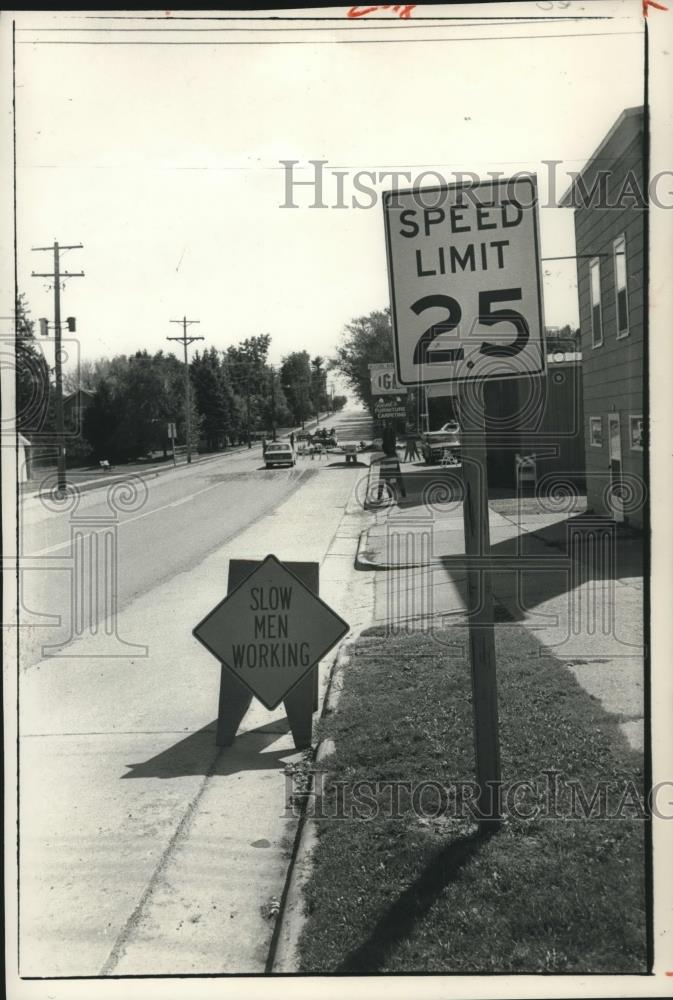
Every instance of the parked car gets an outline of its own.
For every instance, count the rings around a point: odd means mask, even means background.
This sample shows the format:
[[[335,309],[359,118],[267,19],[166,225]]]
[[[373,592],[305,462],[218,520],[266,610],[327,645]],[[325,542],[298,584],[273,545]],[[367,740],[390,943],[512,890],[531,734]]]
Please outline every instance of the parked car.
[[[268,443],[265,449],[264,454],[265,467],[268,469],[274,466],[285,465],[293,466],[297,463],[294,449],[288,440],[281,442],[274,442]]]
[[[448,421],[439,430],[423,433],[421,441],[421,451],[427,464],[448,459],[457,465],[460,461],[461,445],[459,424],[455,421]]]
[[[333,448],[337,447],[337,433],[332,429],[324,427],[317,429],[310,437],[311,443],[316,444],[321,444],[326,448]]]

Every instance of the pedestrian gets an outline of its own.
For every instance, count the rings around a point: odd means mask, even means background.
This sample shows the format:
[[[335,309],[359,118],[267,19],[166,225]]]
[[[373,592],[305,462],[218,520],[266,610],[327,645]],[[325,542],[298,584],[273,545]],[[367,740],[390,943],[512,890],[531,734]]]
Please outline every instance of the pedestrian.
[[[292,448],[294,448],[295,442],[295,437],[294,432],[291,432],[290,437],[290,443]]]
[[[411,462],[416,460],[420,457],[417,446],[417,436],[414,434],[409,434],[406,438],[406,445],[405,449],[404,462]]]
[[[263,437],[262,440],[262,450],[263,454],[264,454],[266,450],[267,444],[266,438]]]

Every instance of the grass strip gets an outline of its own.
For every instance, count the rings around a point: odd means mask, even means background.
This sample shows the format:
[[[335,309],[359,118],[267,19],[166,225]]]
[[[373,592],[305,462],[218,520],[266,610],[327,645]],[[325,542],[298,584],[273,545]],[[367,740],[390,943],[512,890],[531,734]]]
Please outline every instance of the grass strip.
[[[335,740],[335,752],[323,761],[311,809],[319,831],[312,873],[305,890],[306,921],[299,944],[302,973],[372,974],[379,973],[645,973],[645,817],[642,802],[642,758],[628,746],[614,718],[580,687],[567,668],[547,652],[522,625],[496,627],[502,775],[505,786],[506,820],[494,836],[479,836],[469,809],[469,783],[474,781],[471,696],[466,628],[388,637],[383,629],[369,629],[353,647],[337,711],[322,721],[320,735]],[[528,782],[512,794],[513,781]]]

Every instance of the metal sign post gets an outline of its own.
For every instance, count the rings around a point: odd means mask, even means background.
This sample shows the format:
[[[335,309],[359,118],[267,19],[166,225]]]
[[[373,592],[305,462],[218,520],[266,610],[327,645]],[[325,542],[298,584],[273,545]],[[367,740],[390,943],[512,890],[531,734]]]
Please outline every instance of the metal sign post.
[[[479,791],[480,826],[493,827],[500,823],[500,767],[494,627],[491,582],[486,438],[483,389],[487,378],[535,377],[544,371],[543,318],[537,210],[537,185],[534,175],[507,179],[385,193],[384,206],[396,372],[402,385],[443,383],[458,386],[464,495],[464,521],[476,768]]]
[[[177,435],[176,434],[176,426],[174,422],[170,422],[168,425],[168,436],[171,441],[172,449],[172,456],[174,468],[176,465],[175,440]]]
[[[501,778],[494,623],[490,560],[490,540],[487,467],[483,386],[461,385],[459,389],[459,407],[461,430],[461,456],[463,480],[463,509],[468,605],[468,615],[476,775],[479,792],[478,803],[480,826],[487,828],[497,826],[500,818],[500,788]]]

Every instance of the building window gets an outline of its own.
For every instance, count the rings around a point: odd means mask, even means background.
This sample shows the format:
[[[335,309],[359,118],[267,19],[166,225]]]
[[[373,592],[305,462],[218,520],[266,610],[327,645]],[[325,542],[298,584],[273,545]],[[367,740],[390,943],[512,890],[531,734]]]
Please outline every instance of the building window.
[[[590,417],[590,443],[592,447],[603,448],[603,434],[602,417]]]
[[[617,334],[619,338],[627,336],[629,332],[626,259],[626,250],[625,237],[622,235],[615,240],[613,244],[615,288],[616,302],[616,318]]]
[[[644,427],[642,415],[631,415],[629,418],[629,431],[630,449],[633,451],[643,451],[643,441]]]
[[[601,291],[600,261],[597,257],[590,261],[590,280],[591,314],[592,344],[594,348],[602,345],[603,341]]]

